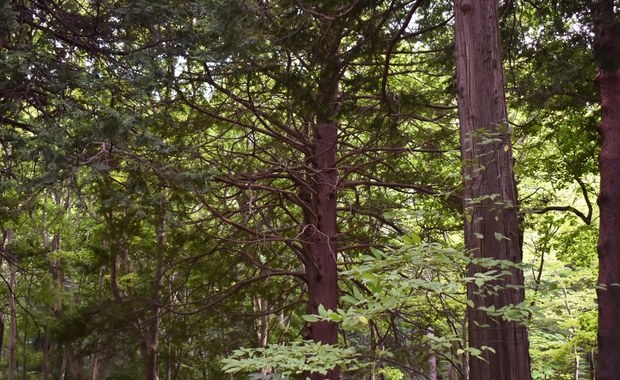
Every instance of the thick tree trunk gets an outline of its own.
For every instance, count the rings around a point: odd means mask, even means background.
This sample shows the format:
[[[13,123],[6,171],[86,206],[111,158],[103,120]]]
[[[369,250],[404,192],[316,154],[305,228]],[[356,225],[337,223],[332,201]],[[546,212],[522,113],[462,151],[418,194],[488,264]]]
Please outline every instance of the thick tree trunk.
[[[599,313],[598,350],[596,373],[596,380],[617,379],[620,373],[620,294],[620,287],[611,285],[620,283],[620,41],[613,0],[597,0],[593,2],[594,10],[595,53],[599,63],[598,85],[600,90],[601,116],[599,127],[602,147],[599,155],[600,175],[600,191],[598,201],[600,212],[600,231],[598,244],[599,264],[599,276],[598,281],[605,289],[597,288]]]
[[[308,284],[309,300],[308,311],[317,315],[319,305],[323,305],[327,309],[335,309],[337,305],[337,261],[336,230],[336,189],[337,174],[334,167],[335,159],[337,125],[334,123],[315,126],[317,152],[315,161],[316,169],[313,192],[312,212],[306,212],[306,223],[304,227],[304,243],[308,261],[306,265],[306,272]],[[310,323],[306,332],[306,337],[314,341],[329,344],[337,343],[337,325],[329,322]]]
[[[503,72],[499,38],[497,6],[497,0],[455,0],[456,50],[459,116],[461,132],[461,146],[462,158],[465,164],[464,175],[465,245],[476,258],[493,258],[520,263],[522,259],[515,184],[505,101]],[[531,378],[527,333],[525,327],[517,323],[491,317],[478,307],[493,305],[497,309],[507,305],[516,305],[524,300],[523,276],[520,270],[512,269],[512,275],[499,283],[503,288],[494,294],[481,294],[480,289],[473,283],[468,284],[468,298],[473,301],[474,307],[468,309],[469,346],[479,348],[483,346],[493,347],[495,354],[485,349],[482,355],[484,360],[472,357],[470,361],[469,378],[475,380],[525,380]],[[469,275],[490,270],[471,264],[468,269]]]
[[[335,162],[337,123],[319,125],[315,126],[316,168],[312,213],[306,211],[305,224],[304,243],[307,259],[305,271],[307,276],[308,292],[308,312],[312,314],[318,314],[318,308],[321,304],[327,309],[336,309],[338,296],[337,275],[336,216],[336,189],[337,173],[334,167]],[[338,340],[338,329],[337,324],[330,322],[308,323],[304,338],[325,344],[336,344]],[[319,380],[325,378],[317,374],[312,374],[312,380]],[[326,378],[331,379],[338,379],[336,371]]]
[[[318,113],[312,126],[312,155],[306,158],[309,189],[302,189],[302,196],[308,203],[304,211],[303,241],[305,270],[308,288],[308,311],[312,314],[318,314],[318,308],[320,304],[327,309],[336,309],[338,301],[337,250],[336,238],[337,234],[337,194],[338,174],[336,165],[339,124],[334,120],[339,111],[338,100],[339,64],[338,58],[339,46],[339,33],[331,23],[324,23],[325,32],[323,41],[317,41],[316,59],[320,69],[316,108]],[[338,325],[332,322],[307,323],[305,334],[306,339],[325,344],[336,344],[338,340]],[[314,373],[310,376],[312,380],[330,379],[335,380],[339,378],[339,369],[334,369],[325,376]]]

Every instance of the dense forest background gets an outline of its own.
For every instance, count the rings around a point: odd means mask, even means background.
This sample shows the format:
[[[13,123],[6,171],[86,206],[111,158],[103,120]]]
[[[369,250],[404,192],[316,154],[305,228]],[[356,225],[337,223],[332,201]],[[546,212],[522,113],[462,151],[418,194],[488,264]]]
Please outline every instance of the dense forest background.
[[[603,231],[603,215],[614,215],[613,191],[598,201],[600,184],[614,185],[615,173],[599,179],[605,163],[620,154],[604,133],[615,124],[601,124],[602,140],[597,130],[602,114],[612,117],[620,97],[611,95],[620,63],[617,6],[613,0],[507,0],[501,1],[361,0],[316,2],[299,0],[4,0],[0,1],[0,293],[0,378],[13,379],[338,379],[517,379],[614,379],[609,366],[619,349],[598,341],[597,288],[606,328],[620,321],[603,312],[614,308],[620,268],[604,258],[620,256],[603,236],[620,235],[620,224]],[[487,122],[469,101],[477,96],[482,110],[498,106],[499,118]],[[613,275],[598,278],[599,221],[601,266]],[[514,356],[506,351],[509,345],[520,346],[526,356]],[[602,143],[607,154],[597,158]]]

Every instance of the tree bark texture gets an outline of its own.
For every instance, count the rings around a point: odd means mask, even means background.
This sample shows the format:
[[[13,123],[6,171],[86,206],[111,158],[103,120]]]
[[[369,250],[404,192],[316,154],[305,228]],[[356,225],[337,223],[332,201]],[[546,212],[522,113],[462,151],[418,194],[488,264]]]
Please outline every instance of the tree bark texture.
[[[500,48],[497,4],[496,0],[455,0],[457,84],[462,158],[464,162],[464,205],[465,245],[475,258],[492,258],[520,263],[522,259],[515,182],[504,90],[504,81]],[[468,307],[468,325],[469,345],[480,349],[484,346],[493,347],[495,354],[483,349],[482,360],[474,357],[470,358],[469,378],[473,380],[524,380],[531,379],[528,336],[525,327],[515,322],[508,322],[499,317],[492,317],[478,308],[492,306],[498,309],[504,306],[520,304],[524,299],[523,276],[520,270],[512,269],[511,274],[500,281],[501,289],[496,292],[486,292],[473,283],[468,284],[468,299],[473,301],[473,307]],[[490,270],[476,265],[470,265],[468,269],[469,276]]]
[[[310,189],[302,189],[302,199],[308,200],[304,211],[303,240],[305,272],[308,286],[308,311],[312,314],[318,314],[318,308],[321,304],[327,309],[336,309],[338,304],[337,247],[336,241],[337,235],[337,196],[338,174],[336,166],[339,123],[334,120],[338,112],[338,86],[340,71],[338,59],[339,41],[339,33],[331,23],[324,23],[325,31],[323,41],[317,41],[318,48],[316,54],[320,75],[318,81],[316,100],[317,113],[311,126],[312,140],[311,154],[306,159]],[[306,324],[305,339],[326,344],[336,344],[338,340],[338,327],[336,323],[324,321]],[[334,369],[326,375],[314,373],[310,375],[312,380],[335,380],[339,378],[339,369]]]
[[[620,373],[620,287],[611,285],[620,283],[620,43],[618,30],[619,24],[616,19],[613,0],[597,0],[593,2],[594,29],[595,35],[594,52],[599,64],[599,72],[597,77],[600,93],[601,117],[599,128],[601,139],[601,150],[599,155],[600,175],[600,190],[598,201],[600,212],[600,230],[598,243],[599,267],[599,276],[598,281],[601,286],[597,290],[599,314],[598,343],[598,353],[596,371],[596,380],[617,379]]]

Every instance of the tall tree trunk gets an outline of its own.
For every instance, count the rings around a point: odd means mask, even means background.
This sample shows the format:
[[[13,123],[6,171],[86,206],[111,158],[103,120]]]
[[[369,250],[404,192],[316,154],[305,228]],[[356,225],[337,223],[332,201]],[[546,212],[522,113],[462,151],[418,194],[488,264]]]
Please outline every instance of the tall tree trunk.
[[[21,367],[21,379],[27,379],[27,374],[29,369],[27,364],[28,362],[28,356],[30,351],[30,347],[25,344],[21,344],[21,359],[23,364]],[[28,334],[30,323],[30,318],[25,318],[23,324],[22,342],[28,342],[30,338]],[[28,286],[27,285],[26,299],[31,299],[33,289],[34,279],[34,273],[31,273],[29,277],[27,282]],[[37,337],[40,335],[37,333]]]
[[[477,258],[493,258],[520,263],[522,259],[516,193],[504,90],[504,81],[499,36],[497,0],[455,0],[456,50],[458,101],[461,136],[461,154],[465,164],[464,173],[465,246]],[[468,324],[469,346],[480,348],[484,346],[493,347],[495,354],[485,349],[482,355],[484,360],[472,357],[470,361],[469,378],[475,380],[525,380],[531,378],[527,331],[523,325],[488,316],[480,307],[493,305],[497,309],[507,305],[516,305],[524,300],[523,276],[520,270],[512,269],[512,275],[501,282],[502,289],[495,294],[480,295],[480,289],[473,283],[468,284],[468,299],[473,301],[475,307],[468,308]],[[489,270],[471,264],[468,269],[469,275]]]
[[[5,320],[6,316],[4,311],[0,311],[0,358],[2,358],[4,353],[3,352],[4,333],[5,331]],[[0,378],[3,377],[3,372],[4,371],[0,370]],[[2,262],[0,259],[0,271],[2,267]]]
[[[336,239],[337,235],[337,191],[338,175],[336,164],[339,123],[334,120],[339,111],[338,94],[340,70],[338,57],[340,33],[330,21],[322,24],[325,31],[323,40],[316,42],[317,49],[315,56],[320,71],[317,88],[316,103],[317,114],[312,127],[312,155],[306,158],[309,188],[302,189],[302,199],[307,199],[308,204],[304,211],[303,242],[306,275],[308,288],[308,312],[317,315],[319,305],[323,305],[326,309],[336,309],[338,300],[337,251]],[[338,340],[338,327],[336,323],[323,321],[307,324],[304,338],[325,344],[336,344]],[[310,376],[312,380],[339,379],[339,369],[333,369],[326,376],[314,373]]]
[[[63,311],[63,287],[64,277],[60,258],[56,255],[61,249],[61,245],[62,239],[60,231],[55,231],[51,236],[48,232],[44,232],[44,243],[48,253],[48,262],[54,285],[54,302],[53,311],[55,318],[59,319],[62,315]],[[63,379],[67,366],[67,359],[63,353],[61,359],[61,363],[53,363],[55,356],[55,351],[61,347],[57,343],[50,340],[49,330],[46,326],[44,333],[42,352],[42,378],[45,380],[52,376],[52,372],[56,369],[60,369],[59,376]],[[55,206],[62,206],[67,213],[70,206],[70,194],[68,191],[63,202],[62,191],[56,191],[51,194],[51,199]],[[45,227],[46,221],[45,216],[43,220]]]
[[[253,300],[253,308],[255,313],[259,315],[256,319],[255,323],[257,331],[258,347],[265,348],[268,344],[270,321],[271,315],[267,314],[269,307],[269,303],[267,299],[259,296]],[[273,371],[272,367],[268,366],[261,369],[261,374],[266,377]]]
[[[158,219],[156,227],[156,247],[155,270],[154,277],[152,283],[152,289],[149,312],[145,321],[144,336],[145,374],[145,379],[150,380],[159,380],[158,367],[158,357],[160,312],[161,294],[163,277],[166,236],[168,205],[168,201],[167,194],[162,189],[160,204],[157,208],[158,215]]]
[[[79,350],[75,351],[69,347],[65,347],[63,354],[67,364],[69,370],[71,374],[71,380],[80,380],[84,379],[84,361]]]
[[[593,348],[591,351],[586,354],[586,358],[588,363],[588,372],[591,380],[595,380],[596,379],[595,372],[596,372],[595,367],[596,369],[595,362],[595,353]]]
[[[13,232],[10,228],[2,231],[3,235],[3,242],[2,246],[3,254],[7,261],[9,266],[8,291],[9,303],[9,334],[7,346],[7,351],[8,373],[7,379],[11,380],[15,379],[17,372],[16,347],[17,343],[17,314],[15,294],[17,268],[16,261],[17,260],[13,246]]]
[[[599,155],[600,175],[600,190],[598,201],[600,211],[600,228],[598,244],[599,266],[599,276],[598,281],[605,289],[597,288],[599,314],[598,341],[598,352],[596,372],[597,380],[617,379],[620,373],[620,287],[610,285],[620,282],[620,184],[618,180],[620,176],[620,40],[613,0],[595,0],[593,4],[594,28],[595,39],[594,52],[599,64],[599,72],[597,77],[600,93],[601,115],[599,129],[602,147]]]
[[[318,124],[314,127],[316,154],[314,161],[316,166],[314,177],[312,211],[306,210],[303,217],[305,222],[303,238],[306,256],[305,271],[307,277],[308,293],[308,312],[312,314],[318,314],[319,305],[323,305],[327,309],[336,309],[338,296],[337,273],[336,220],[336,187],[337,175],[335,167],[337,124],[333,123]],[[325,344],[336,344],[338,340],[338,328],[335,322],[324,322],[308,323],[306,327],[305,338],[311,340]],[[338,373],[335,369],[325,377],[318,374],[312,374],[311,380],[338,379]]]
[[[429,369],[428,372],[428,377],[427,375],[428,380],[437,380],[437,358],[433,350],[433,346],[430,346],[430,354],[428,360]],[[427,331],[427,337],[429,338],[429,342],[432,342],[432,338],[435,336],[434,331],[432,327],[429,327]]]
[[[54,284],[54,302],[53,313],[56,318],[60,318],[62,313],[63,278],[60,258],[51,256],[61,249],[61,237],[59,232],[52,234],[51,240],[46,232],[44,238],[45,244],[50,256],[48,260],[49,267]],[[42,358],[41,368],[42,374],[42,379],[46,380],[50,378],[54,369],[53,363],[56,344],[50,340],[49,330],[47,326],[43,331]]]
[[[94,339],[92,351],[90,357],[90,362],[89,379],[94,380],[102,380],[106,378],[108,368],[110,364],[110,351],[103,344],[100,337],[96,336]],[[106,267],[102,266],[99,270],[98,287],[98,292],[103,292],[105,289],[105,279],[107,272]]]
[[[90,362],[89,379],[94,380],[104,380],[107,376],[107,371],[111,363],[110,354],[107,347],[103,347],[103,345],[98,337],[94,344],[93,351],[91,355]]]

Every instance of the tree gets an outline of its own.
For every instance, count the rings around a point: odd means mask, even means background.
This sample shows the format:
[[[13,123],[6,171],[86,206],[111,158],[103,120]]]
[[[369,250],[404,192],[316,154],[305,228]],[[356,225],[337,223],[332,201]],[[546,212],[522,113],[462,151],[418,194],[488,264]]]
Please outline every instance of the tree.
[[[426,143],[426,136],[409,139],[416,118],[422,120],[413,110],[426,107],[413,101],[399,106],[397,111],[387,109],[386,103],[399,101],[396,90],[404,92],[401,86],[378,86],[402,75],[385,69],[398,53],[394,48],[414,15],[420,8],[422,1],[372,4],[361,2],[350,5],[313,7],[276,1],[266,4],[250,2],[231,15],[229,7],[240,7],[238,2],[228,3],[224,9],[215,8],[211,17],[220,23],[227,18],[226,27],[236,26],[235,34],[228,30],[207,33],[199,43],[191,45],[187,70],[180,75],[179,89],[197,121],[208,119],[210,128],[195,138],[206,146],[196,154],[217,169],[210,191],[203,193],[205,206],[217,217],[238,230],[237,238],[249,249],[260,250],[263,262],[272,263],[275,256],[295,256],[303,266],[303,272],[294,263],[289,273],[305,280],[308,297],[308,312],[315,315],[320,308],[333,309],[338,307],[338,266],[354,260],[370,246],[388,241],[388,237],[403,230],[383,216],[397,202],[382,193],[404,193],[418,198],[439,192],[409,171],[408,158],[417,153],[414,147]],[[330,321],[309,321],[303,338],[332,345],[338,341],[338,325]],[[399,29],[388,34],[385,29],[391,22],[398,23]],[[213,41],[210,51],[204,51],[204,41]],[[442,153],[432,146],[423,153]],[[432,144],[439,145],[443,142],[434,135]],[[276,273],[273,266],[265,265],[266,270]],[[230,44],[244,48],[230,50]],[[203,93],[213,93],[206,101]],[[447,112],[437,112],[441,120]]]
[[[594,0],[593,7],[594,52],[598,62],[599,68],[597,79],[600,91],[601,119],[599,126],[601,141],[601,150],[599,155],[600,175],[601,179],[598,203],[600,210],[600,221],[598,246],[599,262],[599,286],[597,290],[599,315],[598,340],[598,355],[596,373],[596,378],[603,380],[616,378],[620,372],[620,352],[617,347],[620,340],[620,307],[620,253],[620,187],[617,182],[620,177],[620,37],[618,17],[613,0]]]
[[[466,0],[456,0],[455,5],[456,51],[457,73],[457,95],[461,136],[461,152],[464,165],[464,202],[465,246],[478,259],[490,258],[511,261],[518,265],[522,261],[521,240],[517,210],[516,186],[512,166],[512,153],[504,90],[504,82],[499,35],[497,2],[493,0],[474,2]],[[515,306],[524,301],[523,274],[516,266],[506,276],[497,292],[482,292],[475,283],[468,283],[468,299],[472,301],[467,310],[468,316],[469,345],[483,350],[483,359],[471,358],[469,379],[527,379],[531,377],[526,328],[517,322],[490,317],[483,308],[492,306],[496,309]],[[472,265],[468,268],[470,277],[483,270],[480,266]]]

